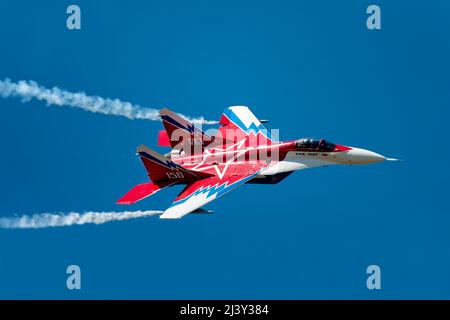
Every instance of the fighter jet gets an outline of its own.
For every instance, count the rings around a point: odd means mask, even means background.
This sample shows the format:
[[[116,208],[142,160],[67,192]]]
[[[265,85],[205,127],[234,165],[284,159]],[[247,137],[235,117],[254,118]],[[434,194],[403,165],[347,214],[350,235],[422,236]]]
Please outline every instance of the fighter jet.
[[[172,148],[169,153],[162,155],[142,145],[137,148],[137,152],[147,172],[150,182],[136,185],[116,202],[120,204],[133,204],[165,188],[180,184],[186,186],[159,218],[166,219],[178,219],[190,213],[211,213],[201,207],[244,184],[277,184],[295,171],[333,165],[346,165],[367,164],[397,159],[387,158],[377,153],[368,150],[332,143],[324,139],[302,138],[296,140],[278,141],[272,131],[268,131],[257,117],[245,106],[233,106],[224,110],[219,122],[220,126],[213,135],[209,135],[189,121],[167,109],[161,109],[160,114],[165,130],[160,131],[158,137],[158,145]]]

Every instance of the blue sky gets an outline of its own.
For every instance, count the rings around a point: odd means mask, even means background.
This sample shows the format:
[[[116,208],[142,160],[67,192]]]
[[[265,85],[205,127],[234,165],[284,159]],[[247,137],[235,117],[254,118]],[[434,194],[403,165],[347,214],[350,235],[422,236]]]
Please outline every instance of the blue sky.
[[[448,143],[450,48],[450,3],[443,1],[376,1],[382,11],[382,31],[369,31],[365,26],[367,1],[121,1],[79,1],[4,1],[0,3],[0,79],[33,80],[47,87],[53,86],[128,101],[148,107],[166,107],[190,115],[216,119],[228,105],[248,105],[261,118],[270,119],[269,128],[280,128],[281,139],[320,136],[336,143],[366,148],[405,161],[353,167],[340,166],[298,172],[276,186],[247,185],[208,205],[216,214],[188,216],[178,221],[161,221],[155,217],[105,224],[34,230],[0,230],[0,298],[257,298],[290,299],[313,298],[450,298],[450,207],[448,195],[450,149]],[[114,202],[133,185],[146,181],[145,171],[134,154],[136,146],[143,143],[164,152],[155,142],[161,123],[95,114],[71,108],[46,107],[43,102],[1,99],[0,216],[49,212],[124,210]],[[127,209],[165,209],[181,188],[171,188]],[[67,5],[77,3],[82,11],[82,31],[68,31],[65,25]],[[366,267],[372,263],[382,267],[382,291],[369,291],[366,287]],[[82,291],[66,290],[66,266],[77,263],[82,269]]]

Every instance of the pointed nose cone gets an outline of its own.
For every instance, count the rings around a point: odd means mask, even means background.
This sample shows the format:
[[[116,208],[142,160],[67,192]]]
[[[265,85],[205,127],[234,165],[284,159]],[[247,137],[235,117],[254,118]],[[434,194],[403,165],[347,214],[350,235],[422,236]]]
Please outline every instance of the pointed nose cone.
[[[346,160],[347,158],[349,164],[364,164],[380,162],[387,160],[384,156],[368,150],[357,148],[352,148],[346,152]]]

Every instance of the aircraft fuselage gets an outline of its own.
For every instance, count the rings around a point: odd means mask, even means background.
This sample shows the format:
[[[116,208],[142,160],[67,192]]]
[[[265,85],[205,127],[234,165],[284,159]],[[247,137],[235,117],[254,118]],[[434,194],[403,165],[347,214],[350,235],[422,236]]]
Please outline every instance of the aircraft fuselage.
[[[277,178],[272,177],[267,179],[268,183],[276,183],[283,179],[288,175],[279,175],[307,168],[320,167],[339,164],[363,164],[379,162],[387,159],[383,156],[368,150],[340,145],[332,145],[328,148],[323,148],[320,146],[305,147],[298,144],[301,139],[284,142],[278,142],[254,147],[241,145],[239,143],[228,146],[224,146],[207,148],[200,154],[187,155],[183,154],[179,155],[172,155],[171,159],[176,163],[192,170],[201,171],[222,176],[226,174],[243,174],[246,170],[250,172],[256,169],[261,169],[260,174],[255,177],[255,179],[248,183],[263,183],[262,179],[271,176],[277,176]]]

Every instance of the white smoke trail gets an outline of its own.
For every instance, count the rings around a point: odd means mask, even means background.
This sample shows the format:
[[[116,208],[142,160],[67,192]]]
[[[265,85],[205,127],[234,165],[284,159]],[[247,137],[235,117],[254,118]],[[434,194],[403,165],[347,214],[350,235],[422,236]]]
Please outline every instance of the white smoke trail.
[[[138,105],[116,99],[104,98],[97,96],[89,96],[82,92],[75,93],[63,90],[56,87],[49,89],[44,87],[33,81],[24,81],[13,82],[7,78],[4,80],[0,80],[0,96],[4,98],[15,97],[21,98],[23,102],[27,102],[32,99],[36,99],[41,101],[45,101],[47,105],[62,106],[66,106],[80,108],[95,113],[100,113],[110,115],[117,115],[126,117],[130,119],[142,119],[159,121],[160,119],[157,109],[149,108],[145,108]],[[202,117],[192,118],[180,115],[195,124],[215,124],[218,122],[206,120]]]
[[[158,211],[152,210],[150,211],[134,211],[112,212],[87,212],[83,213],[71,212],[66,214],[60,213],[61,214],[44,213],[31,215],[33,216],[24,215],[20,217],[4,217],[0,218],[0,228],[7,229],[26,229],[33,228],[31,229],[54,227],[77,225],[90,224],[101,224],[112,221],[118,221],[151,216],[155,215],[159,215],[163,213],[163,211]]]

